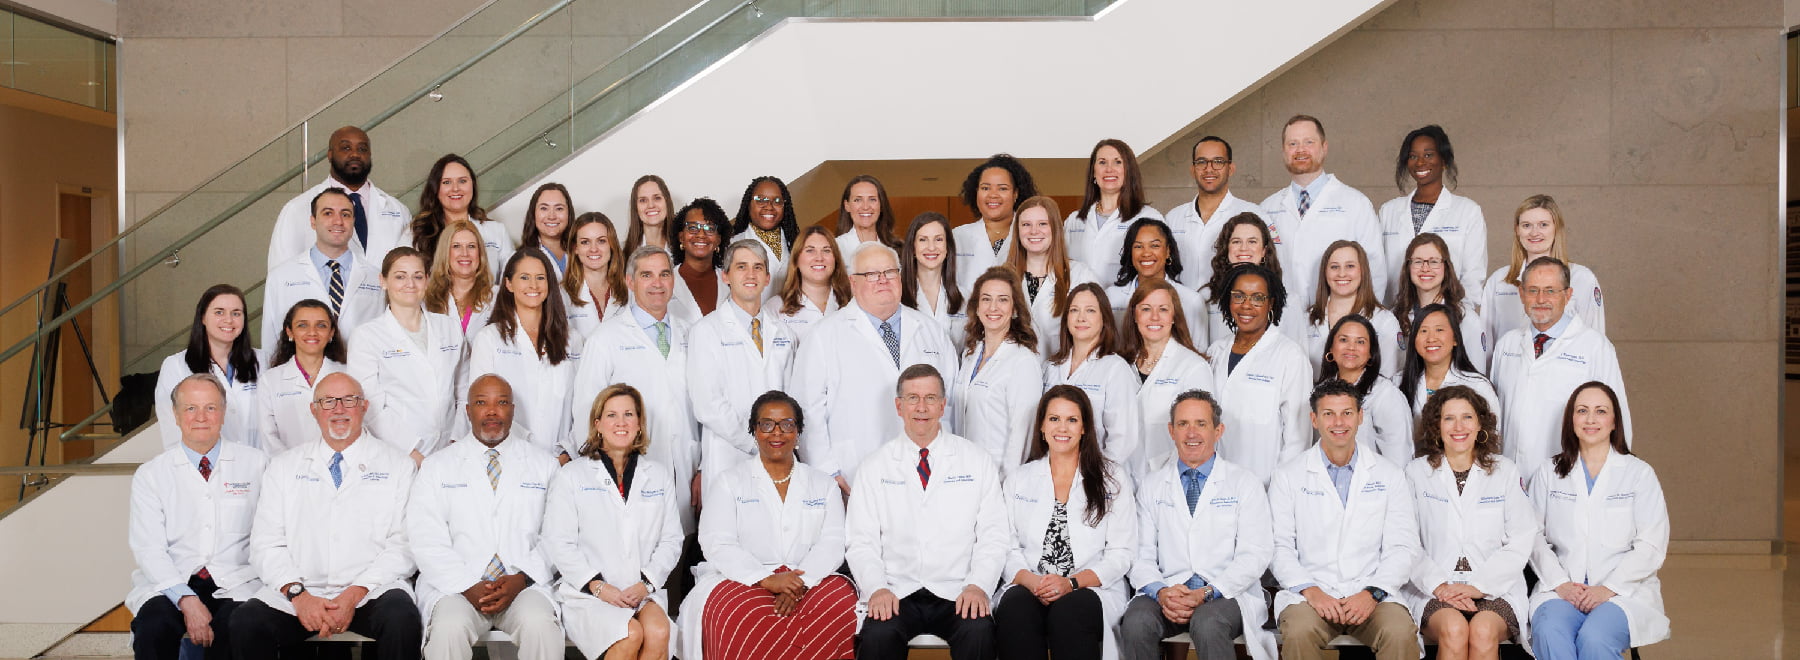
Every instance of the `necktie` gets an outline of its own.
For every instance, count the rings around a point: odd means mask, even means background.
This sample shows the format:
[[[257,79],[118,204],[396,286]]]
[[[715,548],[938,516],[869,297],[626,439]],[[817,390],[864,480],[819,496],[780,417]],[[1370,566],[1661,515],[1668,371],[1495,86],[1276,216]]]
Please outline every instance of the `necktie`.
[[[505,566],[496,553],[491,558],[481,578],[485,581],[494,581],[506,575]]]
[[[899,339],[889,322],[884,321],[880,326],[882,338],[891,355],[891,357],[897,368],[900,364],[900,344]]]
[[[917,467],[917,471],[920,477],[922,488],[927,486],[931,472],[931,469],[928,460],[929,448],[921,448],[919,452],[920,454],[920,459]]]
[[[199,462],[198,467],[200,473],[204,480],[210,481],[210,476],[212,472],[212,467],[209,458],[205,456],[202,456]]]
[[[1533,340],[1534,350],[1534,357],[1541,357],[1544,348],[1550,339],[1549,335],[1545,333],[1538,333]]]
[[[764,350],[763,341],[760,331],[760,319],[753,318],[751,322],[750,333],[753,341],[760,353]]]
[[[492,489],[497,490],[501,471],[498,458],[499,455],[497,449],[490,448],[486,452],[487,460],[486,472]]]
[[[1186,468],[1181,472],[1184,490],[1188,507],[1191,515],[1195,510],[1201,494],[1201,487],[1197,468]]]
[[[1298,198],[1298,208],[1300,215],[1304,216],[1307,211],[1310,207],[1311,203],[1310,194],[1304,189],[1300,191]]]
[[[668,336],[668,325],[666,321],[659,321],[655,323],[655,328],[657,333],[656,340],[657,347],[663,357],[667,359],[670,349],[670,344]]]
[[[327,261],[327,266],[331,273],[328,285],[328,295],[330,299],[332,313],[334,317],[339,316],[344,296],[344,285],[341,265],[335,260]]]
[[[367,252],[368,246],[367,238],[368,228],[367,217],[359,192],[350,192],[349,197],[353,204],[354,218],[354,231],[359,242]]]
[[[333,480],[334,488],[341,487],[342,483],[342,476],[341,465],[343,458],[341,452],[335,452],[328,466],[328,471]]]

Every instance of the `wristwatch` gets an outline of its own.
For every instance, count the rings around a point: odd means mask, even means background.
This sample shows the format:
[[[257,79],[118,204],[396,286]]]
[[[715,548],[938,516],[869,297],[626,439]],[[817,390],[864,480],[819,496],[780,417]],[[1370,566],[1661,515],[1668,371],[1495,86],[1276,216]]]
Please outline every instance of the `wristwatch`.
[[[1362,590],[1369,593],[1377,603],[1386,601],[1389,594],[1384,590],[1375,586],[1367,586]]]
[[[296,581],[284,586],[282,590],[283,595],[291,602],[306,591],[303,583]]]

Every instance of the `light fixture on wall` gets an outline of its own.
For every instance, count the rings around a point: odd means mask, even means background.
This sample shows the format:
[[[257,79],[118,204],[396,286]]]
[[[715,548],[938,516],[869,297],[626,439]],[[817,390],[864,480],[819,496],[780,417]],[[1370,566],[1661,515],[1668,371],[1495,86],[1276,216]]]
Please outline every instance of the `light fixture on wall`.
[[[541,136],[541,138],[546,145],[548,147],[553,149],[557,147],[557,144],[548,132]]]
[[[171,268],[174,268],[179,266],[181,262],[179,255],[179,249],[168,256],[168,257],[163,260],[163,264]]]
[[[764,14],[763,10],[752,2],[749,6],[752,13],[752,17],[758,19],[762,18]]]
[[[428,92],[427,97],[434,102],[438,102],[443,100],[445,96],[441,91],[441,84],[435,86]]]

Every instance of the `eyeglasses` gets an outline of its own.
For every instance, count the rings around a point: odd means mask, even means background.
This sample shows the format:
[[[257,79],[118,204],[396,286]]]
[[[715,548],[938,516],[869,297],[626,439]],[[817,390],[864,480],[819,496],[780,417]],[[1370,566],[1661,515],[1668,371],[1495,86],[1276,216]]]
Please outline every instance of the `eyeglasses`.
[[[777,421],[769,419],[758,420],[756,427],[757,431],[763,433],[770,433],[774,432],[778,429],[784,433],[794,433],[797,429],[797,422],[792,418],[788,418]]]
[[[352,395],[343,397],[330,397],[315,399],[313,403],[323,409],[328,410],[335,410],[342,404],[353,408],[358,406],[366,399],[361,396]]]
[[[926,395],[911,394],[901,397],[901,401],[908,406],[915,406],[922,402],[929,406],[936,406],[943,402],[944,398],[941,395],[933,394]]]
[[[1418,268],[1428,268],[1433,269],[1438,268],[1444,265],[1444,260],[1439,258],[1431,258],[1427,259],[1410,259],[1411,266]]]
[[[1243,304],[1247,303],[1252,305],[1259,306],[1268,304],[1270,299],[1268,295],[1263,293],[1248,294],[1238,291],[1231,291],[1230,296],[1231,302],[1237,304]]]
[[[1567,290],[1566,288],[1527,288],[1522,291],[1525,296],[1533,298],[1542,297],[1555,296]]]
[[[867,282],[872,283],[894,279],[899,276],[901,271],[897,268],[891,268],[886,270],[851,273],[853,275],[862,277]]]
[[[1231,159],[1221,158],[1216,158],[1212,159],[1194,159],[1192,162],[1194,166],[1204,169],[1217,169],[1222,170],[1232,163]]]
[[[716,226],[710,223],[686,223],[684,229],[688,231],[713,232],[717,230]]]
[[[752,196],[751,200],[754,203],[779,205],[783,204],[785,200],[779,197],[772,197]]]

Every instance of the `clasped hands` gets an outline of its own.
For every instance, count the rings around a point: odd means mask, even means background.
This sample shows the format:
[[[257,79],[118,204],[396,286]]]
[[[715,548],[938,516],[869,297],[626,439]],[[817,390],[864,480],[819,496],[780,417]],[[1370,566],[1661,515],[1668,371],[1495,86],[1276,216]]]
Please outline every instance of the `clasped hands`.
[[[1554,589],[1556,594],[1573,605],[1583,613],[1590,613],[1596,607],[1610,600],[1616,593],[1609,588],[1596,585],[1592,586],[1571,582],[1566,582]]]

